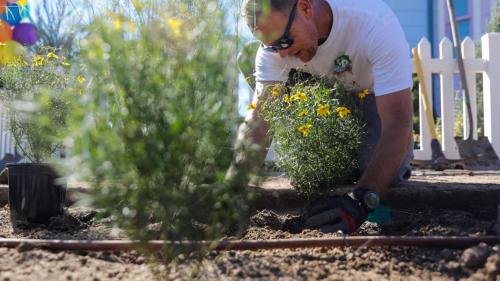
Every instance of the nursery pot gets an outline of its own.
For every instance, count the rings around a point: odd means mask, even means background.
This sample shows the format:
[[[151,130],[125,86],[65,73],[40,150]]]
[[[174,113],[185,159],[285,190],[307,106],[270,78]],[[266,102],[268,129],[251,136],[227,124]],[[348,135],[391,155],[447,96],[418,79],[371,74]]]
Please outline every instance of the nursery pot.
[[[7,164],[8,174],[9,196],[9,203],[11,215],[11,219],[13,223],[20,222],[43,223],[47,223],[51,217],[63,214],[66,188],[65,184],[61,184],[58,179],[60,178],[54,170],[48,164],[18,163]]]

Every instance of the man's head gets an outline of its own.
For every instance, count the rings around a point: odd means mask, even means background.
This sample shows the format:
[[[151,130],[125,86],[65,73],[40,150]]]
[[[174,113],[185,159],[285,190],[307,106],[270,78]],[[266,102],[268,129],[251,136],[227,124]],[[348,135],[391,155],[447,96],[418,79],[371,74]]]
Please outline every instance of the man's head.
[[[318,46],[318,31],[316,21],[313,15],[313,2],[318,0],[245,0],[242,7],[242,13],[248,25],[256,37],[260,39],[263,43],[271,51],[277,51],[282,57],[291,56],[295,56],[305,62],[309,61],[316,53]]]

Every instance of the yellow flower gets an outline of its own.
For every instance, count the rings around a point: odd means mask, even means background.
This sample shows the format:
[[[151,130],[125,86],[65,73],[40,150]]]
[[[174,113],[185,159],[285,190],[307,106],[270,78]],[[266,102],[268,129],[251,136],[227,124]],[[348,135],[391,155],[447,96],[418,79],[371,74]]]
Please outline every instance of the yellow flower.
[[[65,61],[61,62],[61,65],[66,66],[70,66],[70,63],[69,63]]]
[[[362,100],[369,94],[369,90],[367,89],[365,89],[363,90],[357,94],[358,98]]]
[[[317,109],[317,115],[325,117],[326,116],[330,115],[331,113],[330,109],[330,105],[328,104],[320,104],[318,108]]]
[[[250,103],[247,108],[248,110],[252,110],[256,109],[256,104],[254,103]]]
[[[182,21],[178,19],[170,18],[168,20],[168,24],[174,35],[177,37],[181,34],[181,31]]]
[[[51,58],[58,59],[59,57],[55,54],[52,52],[48,52],[46,56],[46,57],[50,59]]]
[[[344,107],[338,107],[337,106],[336,111],[339,115],[341,119],[342,119],[349,115],[351,112],[348,108]]]
[[[285,96],[283,99],[284,102],[286,103],[290,103],[291,102],[291,98],[289,96]]]
[[[299,100],[307,101],[307,96],[302,92],[298,92],[290,97],[292,101]]]
[[[271,92],[271,96],[275,97],[279,97],[279,96],[283,95],[283,85],[281,84],[275,84],[272,89]]]
[[[303,134],[304,137],[306,137],[310,135],[310,128],[313,126],[310,124],[305,124],[307,125],[303,125],[299,127],[298,126],[298,131]]]
[[[83,84],[86,80],[85,77],[81,76],[83,75],[78,75],[76,78],[76,79],[79,84]]]
[[[309,114],[308,110],[305,109],[301,111],[298,116],[301,117],[307,116]]]
[[[33,58],[33,65],[38,66],[40,66],[44,65],[45,61],[43,57],[37,54],[35,54]]]
[[[117,18],[115,18],[114,23],[114,28],[117,30],[122,30],[122,23],[121,19]]]

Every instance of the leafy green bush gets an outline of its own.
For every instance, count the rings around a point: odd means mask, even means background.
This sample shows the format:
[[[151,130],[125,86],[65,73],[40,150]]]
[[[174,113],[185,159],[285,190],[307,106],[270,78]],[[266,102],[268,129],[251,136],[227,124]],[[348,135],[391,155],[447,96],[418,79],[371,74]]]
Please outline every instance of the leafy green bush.
[[[497,3],[495,6],[492,19],[490,21],[488,29],[489,32],[500,32],[500,3]]]
[[[91,182],[93,204],[105,210],[131,237],[139,239],[199,239],[220,238],[227,229],[245,221],[248,208],[247,194],[242,190],[228,186],[222,181],[232,158],[232,143],[238,115],[236,97],[236,38],[226,30],[224,10],[219,1],[173,1],[163,1],[162,11],[146,9],[148,1],[134,1],[134,9],[127,14],[114,13],[97,20],[91,28],[90,35],[82,44],[82,57],[90,83],[77,110],[73,111],[74,137],[73,149],[78,170],[85,179]]]
[[[3,86],[0,90],[1,99],[10,119],[9,123],[16,145],[31,162],[37,163],[50,160],[54,153],[63,148],[62,139],[67,133],[66,119],[70,108],[71,102],[83,88],[84,78],[73,71],[65,57],[56,55],[52,49],[42,48],[27,61],[22,57],[15,63],[0,67],[0,76]]]
[[[357,151],[363,134],[363,124],[361,120],[361,113],[358,105],[368,93],[367,89],[358,93],[353,93],[350,89],[339,83],[332,85],[325,79],[318,77],[312,77],[304,82],[300,82],[291,87],[279,84],[272,89],[270,96],[264,104],[262,112],[264,119],[269,122],[273,138],[278,144],[276,151],[279,157],[278,165],[289,174],[298,192],[307,196],[315,196],[326,192],[336,185],[351,182],[359,167],[359,163]]]

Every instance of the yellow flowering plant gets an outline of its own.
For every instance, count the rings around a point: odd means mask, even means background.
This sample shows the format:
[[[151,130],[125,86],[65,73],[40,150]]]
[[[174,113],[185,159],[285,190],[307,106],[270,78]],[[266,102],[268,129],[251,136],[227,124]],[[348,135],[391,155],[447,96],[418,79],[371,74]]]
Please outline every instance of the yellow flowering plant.
[[[298,192],[308,197],[320,195],[332,189],[337,185],[351,182],[359,166],[357,150],[363,134],[363,125],[359,104],[363,102],[363,98],[359,94],[367,91],[356,91],[339,83],[333,83],[322,77],[311,76],[301,81],[290,80],[286,83],[276,85],[270,90],[271,94],[264,104],[261,114],[270,125],[270,133],[277,144],[278,166],[288,173],[292,180],[294,186]],[[299,76],[306,76],[302,72]]]
[[[48,161],[63,147],[62,142],[63,136],[67,134],[66,119],[71,107],[72,100],[76,98],[75,94],[85,87],[84,83],[78,83],[79,69],[74,69],[64,56],[57,55],[53,48],[42,47],[32,55],[25,57],[20,57],[13,63],[0,67],[0,80],[3,86],[0,90],[0,97],[2,101],[2,108],[9,117],[9,128],[13,135],[15,143],[18,149],[30,162],[39,163]]]

